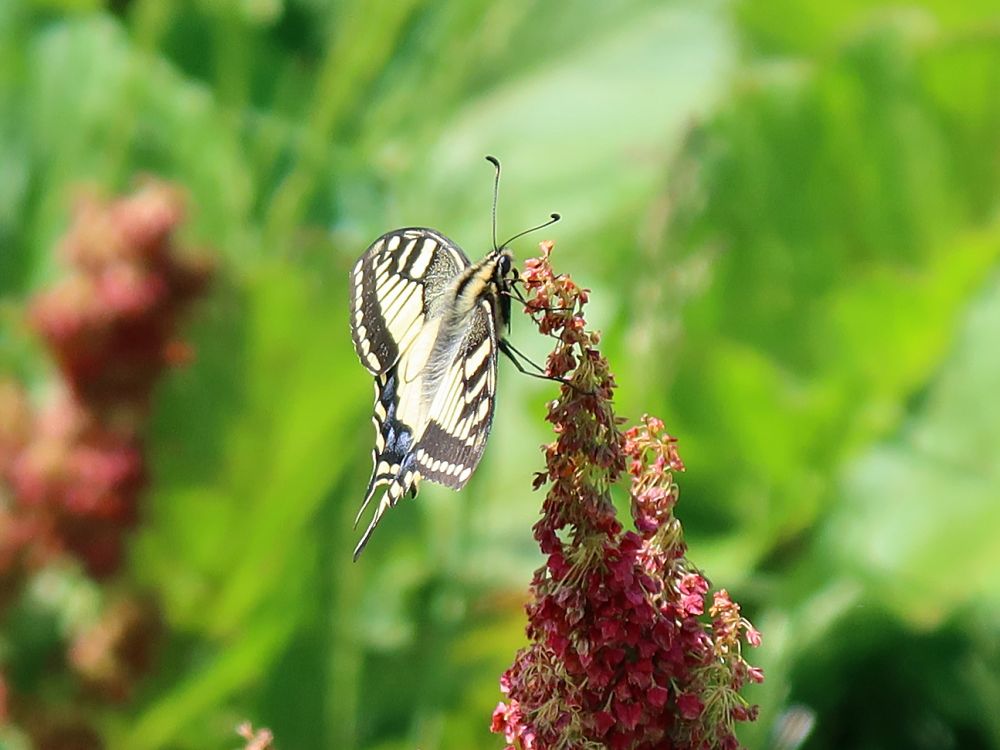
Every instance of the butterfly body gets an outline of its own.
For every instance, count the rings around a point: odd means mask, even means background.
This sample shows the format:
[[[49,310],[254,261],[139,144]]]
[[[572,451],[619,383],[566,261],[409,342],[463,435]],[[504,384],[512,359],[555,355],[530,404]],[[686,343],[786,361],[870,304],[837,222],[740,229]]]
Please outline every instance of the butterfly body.
[[[415,494],[422,477],[457,490],[465,485],[480,460],[492,424],[500,332],[510,325],[509,289],[513,275],[511,251],[502,247],[473,264],[456,244],[433,229],[407,227],[380,236],[364,253],[351,271],[352,339],[361,362],[375,377],[375,403],[373,420],[376,430],[373,470],[358,519],[381,487],[386,488],[353,556],[357,559],[386,510],[407,494]]]

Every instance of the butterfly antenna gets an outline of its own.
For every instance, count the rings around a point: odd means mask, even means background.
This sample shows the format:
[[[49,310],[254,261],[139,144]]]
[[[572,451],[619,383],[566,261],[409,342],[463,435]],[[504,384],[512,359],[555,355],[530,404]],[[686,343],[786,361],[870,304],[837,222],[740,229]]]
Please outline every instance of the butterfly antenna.
[[[523,236],[551,225],[559,221],[561,218],[560,214],[556,213],[552,213],[549,220],[545,222],[516,234],[503,243],[501,247],[506,247],[515,240]]]
[[[488,154],[485,158],[495,167],[495,173],[494,188],[492,206],[492,238],[494,251],[498,250],[497,241],[497,214],[498,192],[501,169],[499,160]]]

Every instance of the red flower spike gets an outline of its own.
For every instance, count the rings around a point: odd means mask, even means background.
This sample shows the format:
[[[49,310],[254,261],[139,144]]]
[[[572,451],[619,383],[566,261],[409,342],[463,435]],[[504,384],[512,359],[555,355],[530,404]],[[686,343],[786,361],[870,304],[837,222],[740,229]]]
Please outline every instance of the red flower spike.
[[[183,204],[177,189],[152,180],[131,196],[106,202],[91,198],[80,201],[74,221],[58,249],[66,268],[64,278],[32,300],[28,318],[57,366],[59,381],[47,390],[50,396],[35,409],[19,387],[0,382],[0,496],[9,500],[0,507],[0,607],[8,606],[36,570],[68,557],[77,559],[92,578],[108,580],[120,572],[128,534],[138,520],[140,499],[148,481],[144,436],[152,391],[169,365],[189,362],[193,352],[178,336],[179,321],[210,279],[211,269],[205,261],[191,259],[174,242],[174,233],[183,218]],[[65,663],[91,697],[114,701],[127,699],[149,665],[160,627],[157,609],[143,600],[126,598],[108,607],[91,629],[72,634]],[[9,715],[0,718],[29,728],[32,747],[98,747],[102,741],[90,726],[69,724],[39,696],[14,696]],[[5,699],[0,695],[0,714],[6,714]],[[0,693],[7,690],[0,674]]]
[[[71,392],[91,409],[136,410],[138,420],[145,413],[152,388],[164,369],[177,320],[193,298],[204,290],[212,271],[204,260],[190,258],[178,250],[172,239],[173,231],[183,218],[183,204],[176,189],[152,181],[132,196],[105,204],[89,198],[81,202],[74,222],[62,244],[62,254],[72,268],[67,278],[35,299],[30,316],[36,329],[45,340]]]
[[[547,413],[557,439],[544,448],[546,469],[535,477],[534,488],[549,485],[534,535],[547,561],[533,576],[526,631],[530,642],[500,679],[506,701],[493,712],[491,730],[504,736],[509,748],[544,750],[581,746],[631,750],[654,748],[737,748],[734,723],[753,719],[757,712],[738,693],[745,684],[763,679],[760,670],[747,664],[741,656],[741,642],[758,645],[760,638],[724,591],[716,592],[706,621],[707,580],[686,559],[682,530],[672,511],[679,497],[673,474],[684,469],[674,441],[658,418],[646,416],[639,425],[621,433],[610,401],[616,384],[607,362],[596,348],[599,336],[587,329],[583,309],[589,295],[564,275],[555,275],[550,264],[552,243],[542,243],[540,257],[528,260],[522,275],[528,298],[526,310],[542,332],[558,339],[548,359],[548,374],[569,379]],[[608,488],[628,472],[634,531],[625,531],[617,518]]]
[[[78,204],[75,221],[61,245],[62,258],[70,266],[66,278],[33,300],[30,319],[58,365],[65,386],[35,414],[22,419],[21,436],[15,448],[0,435],[0,475],[12,488],[18,515],[34,518],[30,526],[47,529],[34,554],[22,559],[40,562],[65,552],[80,558],[93,576],[108,577],[119,569],[126,531],[136,522],[138,499],[147,482],[142,437],[151,391],[168,364],[190,360],[190,348],[176,337],[177,321],[211,276],[207,263],[190,259],[173,244],[173,232],[184,216],[179,192],[163,183],[149,182],[134,195],[107,203],[89,197]]]

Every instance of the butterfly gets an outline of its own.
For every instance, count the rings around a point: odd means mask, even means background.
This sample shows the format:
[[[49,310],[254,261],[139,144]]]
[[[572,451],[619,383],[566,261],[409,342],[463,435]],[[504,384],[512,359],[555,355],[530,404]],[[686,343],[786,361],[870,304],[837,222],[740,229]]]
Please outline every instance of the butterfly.
[[[511,300],[517,275],[509,242],[560,219],[552,213],[550,221],[519,234],[501,245],[496,245],[496,200],[501,165],[492,157],[486,157],[495,167],[493,214],[493,250],[474,264],[457,244],[433,228],[413,227],[397,229],[377,237],[355,264],[350,275],[351,326],[353,343],[358,357],[375,379],[373,470],[355,526],[380,488],[385,487],[371,520],[353,553],[356,562],[385,512],[407,494],[415,497],[421,478],[458,490],[465,486],[482,457],[494,416],[498,352],[504,352],[522,372],[526,372],[514,355],[519,354],[504,337],[510,326]]]

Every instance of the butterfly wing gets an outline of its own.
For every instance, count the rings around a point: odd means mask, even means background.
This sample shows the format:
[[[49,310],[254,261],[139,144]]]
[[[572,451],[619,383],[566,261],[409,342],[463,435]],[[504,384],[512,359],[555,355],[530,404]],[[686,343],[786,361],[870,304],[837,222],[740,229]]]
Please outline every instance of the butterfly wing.
[[[427,479],[457,490],[464,486],[481,459],[492,424],[494,412],[497,365],[497,338],[493,305],[498,301],[492,296],[486,296],[477,303],[470,316],[466,331],[436,390],[428,413],[429,418],[413,449],[419,473]]]
[[[369,247],[354,266],[350,278],[350,292],[352,303],[351,329],[356,351],[363,365],[374,375],[383,375],[392,367],[418,334],[426,321],[435,314],[443,292],[457,275],[470,265],[469,260],[457,245],[439,233],[426,228],[406,228],[384,234]]]
[[[480,461],[492,423],[494,411],[497,362],[497,348],[493,299],[488,297],[480,301],[469,316],[464,334],[456,347],[435,351],[425,365],[431,371],[444,366],[443,375],[429,394],[420,379],[408,383],[398,374],[403,362],[392,366],[387,373],[376,377],[376,405],[373,419],[377,431],[373,472],[358,519],[372,499],[378,487],[388,485],[362,538],[355,549],[354,560],[358,558],[385,512],[409,492],[414,493],[421,477],[458,490],[464,486]],[[428,399],[423,418],[407,419],[400,409],[400,401],[415,401],[421,398]],[[448,357],[445,363],[437,360],[442,356]]]

